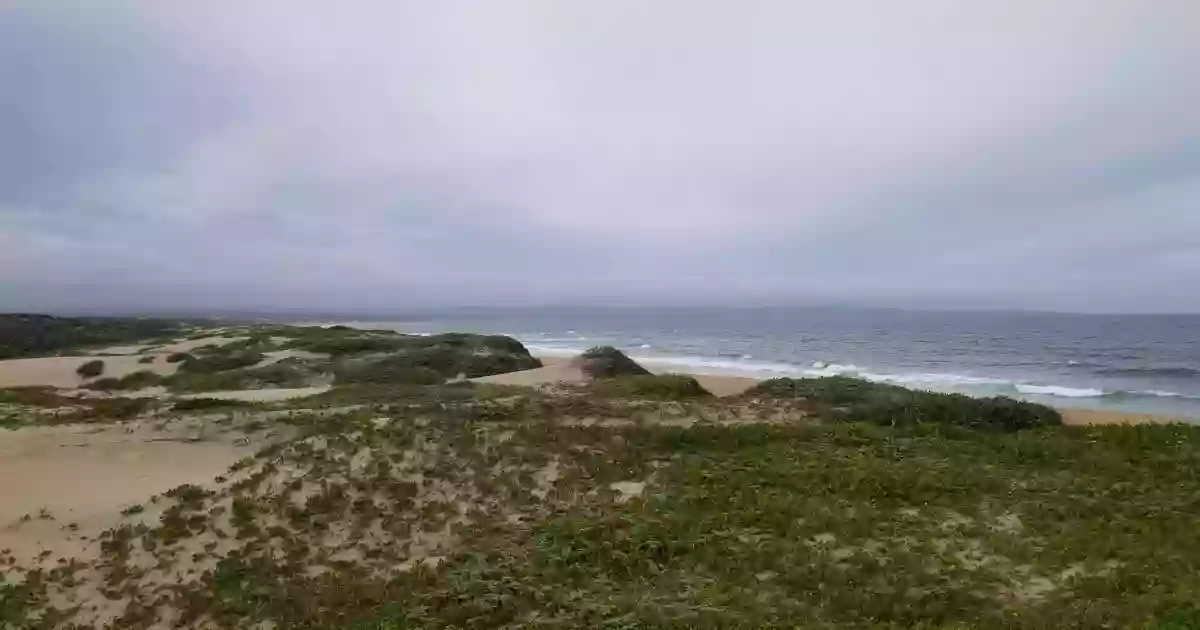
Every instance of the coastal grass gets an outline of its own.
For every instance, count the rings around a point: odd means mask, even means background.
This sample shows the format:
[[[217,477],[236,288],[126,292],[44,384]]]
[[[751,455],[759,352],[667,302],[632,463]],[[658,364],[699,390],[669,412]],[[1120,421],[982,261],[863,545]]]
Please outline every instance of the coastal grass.
[[[807,421],[787,424],[579,425],[566,416],[478,415],[479,403],[505,401],[470,387],[425,387],[445,394],[437,401],[420,396],[332,416],[291,417],[299,436],[236,465],[227,482],[214,487],[183,486],[165,494],[158,524],[113,529],[103,536],[106,552],[99,569],[106,590],[130,598],[120,627],[151,628],[166,608],[183,626],[204,619],[215,627],[366,628],[699,628],[1002,628],[1189,627],[1199,594],[1200,496],[1194,490],[1200,458],[1200,430],[1191,426],[1046,427],[998,432],[950,425]],[[200,567],[188,589],[155,580],[176,566]],[[38,603],[61,585],[50,577],[26,599]],[[226,552],[191,552],[220,539]],[[159,572],[136,571],[150,562]]]
[[[663,400],[681,400],[711,398],[712,394],[705,389],[694,377],[675,374],[665,374],[661,375],[643,375],[621,376],[593,381],[589,388],[600,395],[607,396],[631,398],[647,398]]]
[[[1014,430],[1061,424],[1061,415],[1051,407],[1004,397],[976,398],[963,395],[916,390],[843,376],[819,378],[780,378],[764,381],[746,391],[740,398],[750,400],[769,400],[798,403],[821,415],[832,416],[848,422],[869,422],[886,424],[891,426],[936,423],[987,429]]]
[[[0,627],[407,628],[639,628],[1137,628],[1200,628],[1200,427],[1180,425],[1071,427],[1042,405],[921,392],[849,378],[772,380],[731,399],[712,398],[691,376],[643,374],[606,350],[594,353],[603,376],[584,386],[538,389],[445,380],[532,362],[523,346],[508,338],[458,334],[417,337],[334,328],[247,328],[252,343],[183,360],[180,371],[164,383],[175,389],[239,389],[333,377],[336,387],[313,398],[249,405],[200,398],[174,402],[170,413],[204,419],[228,407],[246,416],[246,429],[285,435],[208,485],[184,485],[125,511],[130,520],[99,534],[99,557],[26,568],[0,552]],[[147,399],[68,399],[49,387],[0,391],[0,424],[6,407],[21,412],[20,424],[59,408],[96,418],[134,417],[159,404]],[[272,336],[332,351],[328,360],[286,360],[269,366],[184,371],[188,362],[251,355],[264,349]],[[97,594],[118,617],[101,617],[72,598]],[[144,524],[134,518],[151,505],[159,517]]]

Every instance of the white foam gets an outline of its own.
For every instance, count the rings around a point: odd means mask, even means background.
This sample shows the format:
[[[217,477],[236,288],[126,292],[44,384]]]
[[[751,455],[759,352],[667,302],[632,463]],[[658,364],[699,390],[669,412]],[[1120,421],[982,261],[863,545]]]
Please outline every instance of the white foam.
[[[701,357],[669,356],[633,356],[634,361],[652,366],[668,366],[695,370],[700,373],[711,372],[740,375],[760,375],[764,374],[785,375],[798,373],[798,366],[784,363],[758,362]]]
[[[1074,388],[1061,386],[1047,385],[1047,386],[1023,384],[1016,384],[1016,390],[1020,393],[1034,395],[1044,395],[1069,398],[1088,398],[1105,396],[1107,393],[1102,390],[1090,388]]]
[[[642,349],[650,349],[652,346],[649,344],[643,344],[639,347]]]
[[[1136,390],[1129,393],[1140,395],[1157,397],[1176,398],[1200,399],[1200,397],[1169,391],[1155,390]]]
[[[1070,398],[1091,398],[1107,396],[1108,392],[1094,388],[1018,383],[1009,380],[955,373],[879,373],[866,370],[856,365],[815,361],[808,367],[782,362],[752,361],[750,355],[742,355],[743,359],[671,355],[663,356],[641,355],[630,357],[646,366],[704,374],[735,375],[755,377],[771,377],[786,376],[815,378],[837,376],[848,376],[919,389],[962,391],[975,387],[1002,388],[1022,394]],[[553,357],[574,357],[586,351],[585,347],[562,345],[525,344],[532,354]],[[1130,392],[1131,394],[1161,397],[1187,397],[1174,392],[1151,390]],[[642,344],[641,348],[646,349],[650,344]]]
[[[559,357],[575,357],[585,352],[588,348],[563,346],[556,346],[526,343],[525,346],[530,353],[536,356]]]

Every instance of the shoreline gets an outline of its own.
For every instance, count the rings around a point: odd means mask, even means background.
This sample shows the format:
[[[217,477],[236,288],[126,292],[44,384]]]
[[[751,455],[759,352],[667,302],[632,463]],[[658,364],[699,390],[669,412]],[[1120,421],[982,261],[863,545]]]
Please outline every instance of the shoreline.
[[[1159,414],[1051,405],[1062,414],[1064,425],[1159,424],[1178,423],[1197,424],[1197,419]],[[571,359],[559,356],[536,355],[545,364],[542,368],[487,377],[477,380],[499,384],[533,386],[558,382],[579,383],[585,380],[579,372],[570,366]],[[718,397],[736,396],[766,379],[747,376],[721,375],[706,374],[669,369],[647,361],[644,366],[656,374],[671,373],[682,374],[693,377],[707,390]]]

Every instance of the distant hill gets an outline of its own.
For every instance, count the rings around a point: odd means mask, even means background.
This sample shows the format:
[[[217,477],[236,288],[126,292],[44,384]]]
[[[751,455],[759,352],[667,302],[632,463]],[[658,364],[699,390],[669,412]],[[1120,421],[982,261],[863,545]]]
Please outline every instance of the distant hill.
[[[62,317],[40,314],[0,314],[0,359],[52,355],[64,350],[84,346],[127,343],[177,333],[185,326],[185,322],[163,319],[91,317]]]

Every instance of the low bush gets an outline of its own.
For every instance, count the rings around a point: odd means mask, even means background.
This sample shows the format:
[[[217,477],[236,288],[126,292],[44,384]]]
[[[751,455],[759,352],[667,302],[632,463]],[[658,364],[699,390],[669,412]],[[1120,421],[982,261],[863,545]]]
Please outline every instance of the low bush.
[[[336,372],[335,385],[377,385],[392,384],[437,385],[447,380],[439,372],[431,368],[412,364],[408,357],[391,357],[379,360],[346,367]]]
[[[104,377],[81,386],[87,389],[102,391],[108,391],[122,388],[120,379],[112,377]]]
[[[162,376],[152,371],[138,371],[129,374],[119,379],[120,389],[140,389],[161,384],[164,380]]]
[[[199,373],[180,371],[165,381],[172,391],[190,392],[271,388],[305,387],[311,384],[317,373],[297,360],[290,359],[257,368],[245,368],[212,373]]]
[[[102,360],[92,360],[84,363],[78,367],[76,371],[78,375],[84,378],[93,378],[99,376],[104,372],[105,366],[105,362]]]
[[[167,363],[178,363],[186,361],[194,358],[192,355],[185,352],[177,352],[169,355],[166,360]]]
[[[1016,400],[1007,397],[975,398],[963,395],[914,390],[847,377],[837,376],[811,379],[782,378],[765,381],[747,391],[743,396],[750,398],[799,399],[817,407],[819,411],[830,412],[847,421],[857,421],[896,426],[935,423],[977,428],[1014,430],[1061,424],[1061,414],[1048,406]]]
[[[686,375],[666,374],[664,375],[648,375],[622,376],[594,381],[590,387],[599,394],[629,398],[646,398],[664,400],[680,400],[706,398],[713,396],[694,378]]]
[[[135,390],[162,384],[164,380],[162,376],[151,371],[144,370],[131,373],[119,378],[109,377],[96,380],[83,386],[88,389],[103,391],[126,390]]]
[[[390,337],[370,336],[347,336],[343,334],[296,339],[287,345],[288,348],[297,349],[315,353],[328,354],[332,356],[340,356],[369,353],[384,353],[398,350],[406,345],[403,339]]]
[[[265,358],[263,354],[254,352],[231,354],[217,354],[201,357],[192,356],[180,362],[179,371],[184,373],[201,374],[209,374],[244,368],[257,364]]]
[[[141,364],[149,364],[153,363],[156,357],[151,355],[139,358],[138,363]]]
[[[589,349],[575,360],[584,373],[593,378],[609,378],[621,376],[651,375],[650,371],[641,366],[619,350],[610,346],[600,346]]]

